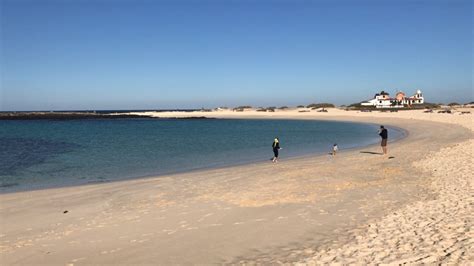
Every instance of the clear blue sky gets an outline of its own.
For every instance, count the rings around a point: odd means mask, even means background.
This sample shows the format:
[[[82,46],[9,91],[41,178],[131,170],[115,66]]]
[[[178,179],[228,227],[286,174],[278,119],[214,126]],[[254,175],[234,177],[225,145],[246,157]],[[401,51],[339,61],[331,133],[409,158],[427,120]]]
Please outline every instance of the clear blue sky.
[[[57,0],[53,1],[31,0],[1,0],[1,67],[0,110],[129,109],[166,108],[191,108],[244,105],[261,106],[306,104],[314,102],[332,102],[338,104],[347,104],[371,98],[375,92],[383,89],[393,93],[398,89],[410,94],[420,87],[429,102],[473,101],[472,1],[453,0],[411,1],[297,1],[284,0],[278,1],[207,1]]]

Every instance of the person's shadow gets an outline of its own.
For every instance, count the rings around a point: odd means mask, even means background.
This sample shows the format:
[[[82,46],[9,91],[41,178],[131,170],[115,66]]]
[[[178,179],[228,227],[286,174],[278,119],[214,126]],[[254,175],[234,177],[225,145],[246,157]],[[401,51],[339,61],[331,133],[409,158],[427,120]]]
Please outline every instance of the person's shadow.
[[[379,155],[383,155],[383,153],[376,152],[364,151],[360,151],[360,153],[369,154]]]
[[[376,152],[364,151],[360,151],[360,153],[368,154],[379,155],[385,155],[382,153]],[[389,156],[388,159],[393,159],[396,157],[392,156]]]

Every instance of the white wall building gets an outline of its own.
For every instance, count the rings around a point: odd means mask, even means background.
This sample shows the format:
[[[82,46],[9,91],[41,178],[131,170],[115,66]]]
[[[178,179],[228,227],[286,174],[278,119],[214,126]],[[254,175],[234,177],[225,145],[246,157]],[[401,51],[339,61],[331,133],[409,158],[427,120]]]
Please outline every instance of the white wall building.
[[[383,91],[380,93],[375,94],[374,98],[370,100],[361,103],[362,106],[374,106],[377,108],[400,108],[409,107],[413,105],[422,104],[424,103],[424,99],[423,95],[420,90],[417,90],[415,94],[410,97],[406,97],[405,93],[401,92],[397,92],[396,97],[392,99],[387,92]]]

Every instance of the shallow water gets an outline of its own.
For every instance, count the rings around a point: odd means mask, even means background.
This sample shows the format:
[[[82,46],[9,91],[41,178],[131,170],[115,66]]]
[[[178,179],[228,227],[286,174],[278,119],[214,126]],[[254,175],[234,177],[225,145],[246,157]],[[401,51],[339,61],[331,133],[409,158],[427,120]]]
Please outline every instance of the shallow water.
[[[282,149],[280,153],[282,159],[300,155],[329,152],[335,142],[341,149],[345,149],[365,146],[379,141],[377,125],[355,123],[323,121],[210,119],[198,120],[118,119],[116,120],[82,120],[60,121],[49,120],[35,121],[0,121],[0,183],[2,192],[14,189],[30,189],[89,183],[180,172],[189,170],[232,165],[269,160],[272,156],[271,145],[275,136],[279,136]],[[395,129],[390,129],[390,139],[400,138],[403,133]]]

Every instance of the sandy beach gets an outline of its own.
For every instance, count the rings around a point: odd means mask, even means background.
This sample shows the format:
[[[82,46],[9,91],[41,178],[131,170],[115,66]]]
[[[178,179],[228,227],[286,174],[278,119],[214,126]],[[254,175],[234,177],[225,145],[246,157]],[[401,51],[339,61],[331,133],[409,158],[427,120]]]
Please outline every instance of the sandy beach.
[[[4,194],[0,195],[1,230],[0,235],[0,260],[4,265],[25,264],[30,265],[147,264],[211,264],[220,263],[265,264],[286,263],[295,264],[348,263],[372,264],[431,263],[468,264],[474,262],[473,247],[474,243],[471,230],[473,207],[473,180],[474,122],[472,114],[452,114],[424,113],[420,110],[392,112],[364,112],[329,109],[327,113],[313,111],[291,110],[271,112],[243,111],[133,113],[140,115],[167,117],[201,116],[218,118],[313,119],[373,123],[402,128],[408,132],[407,138],[389,144],[389,158],[382,155],[379,145],[342,151],[335,157],[328,155],[283,159],[277,164],[267,162],[124,181]]]

